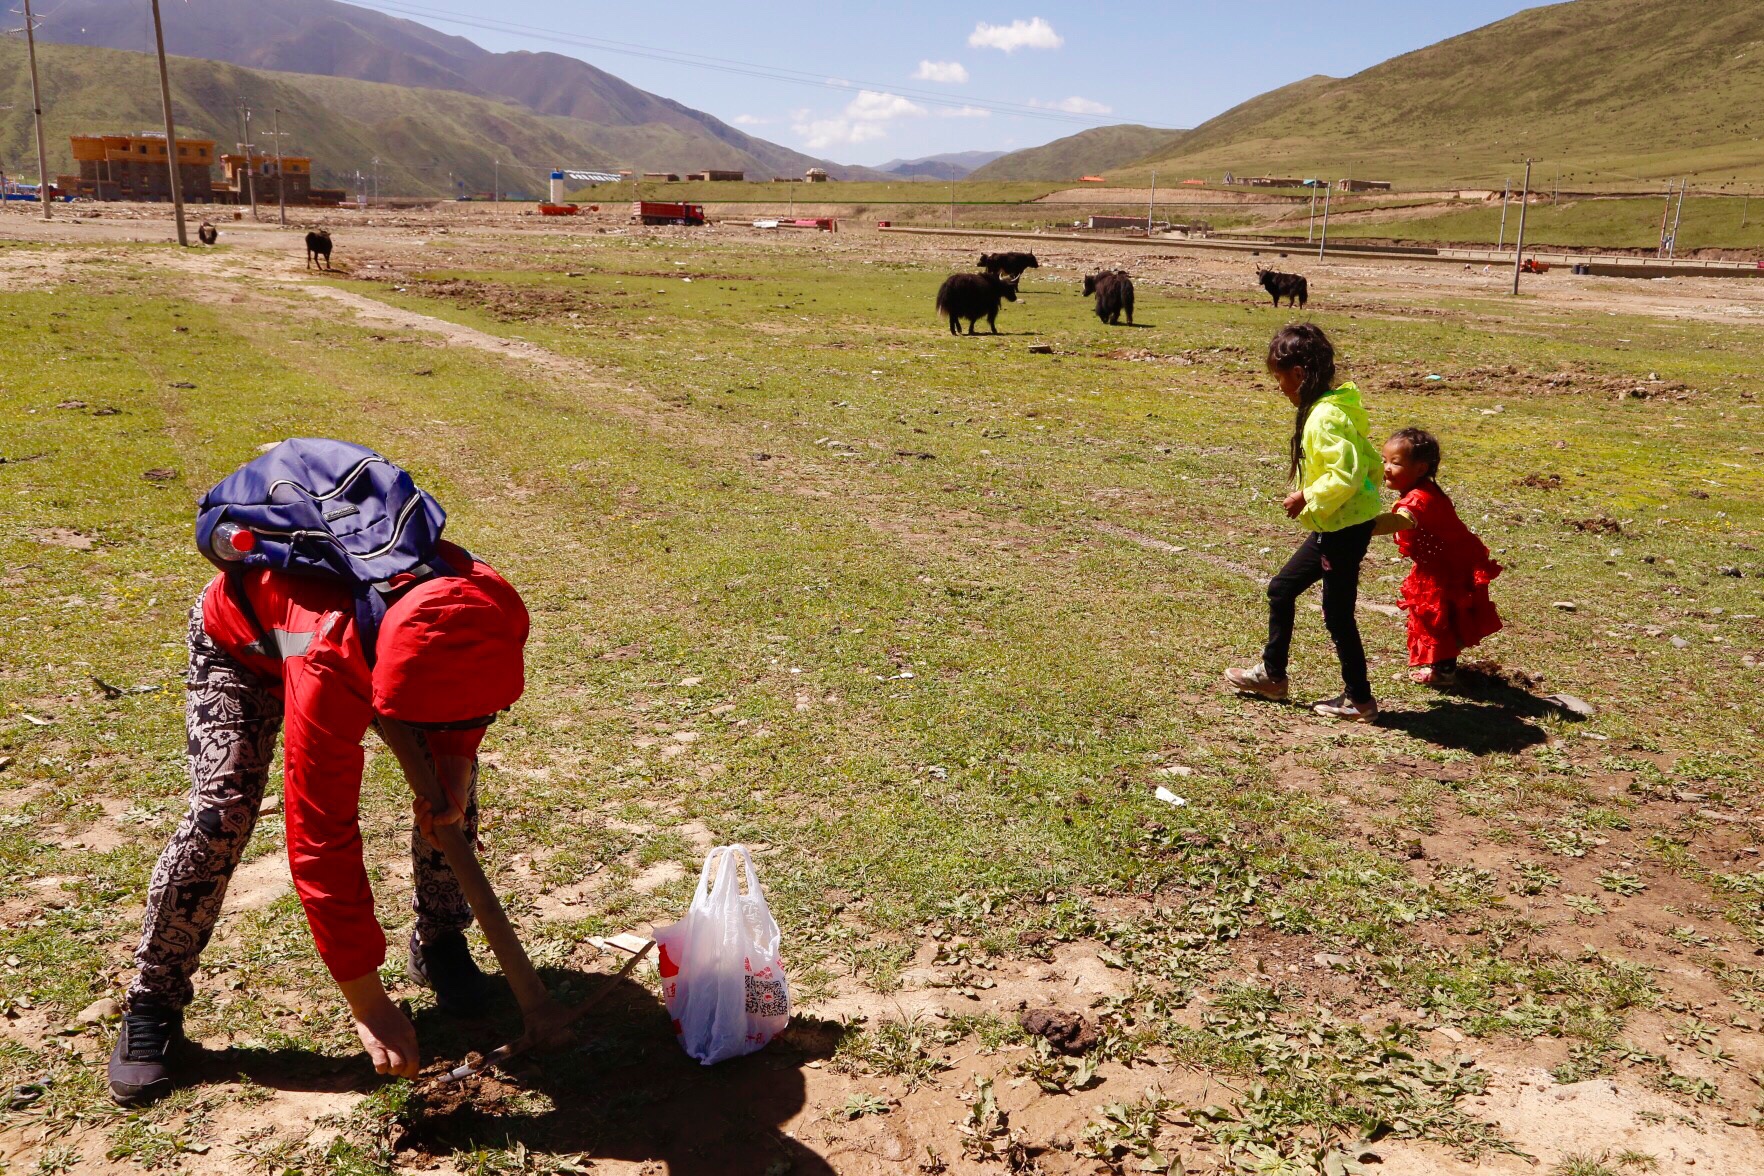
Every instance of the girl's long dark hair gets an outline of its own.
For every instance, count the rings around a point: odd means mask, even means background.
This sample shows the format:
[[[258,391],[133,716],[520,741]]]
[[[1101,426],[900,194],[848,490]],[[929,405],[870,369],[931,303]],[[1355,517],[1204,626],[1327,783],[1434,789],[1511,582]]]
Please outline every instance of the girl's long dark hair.
[[[1312,323],[1296,323],[1278,330],[1270,341],[1266,360],[1269,371],[1299,369],[1304,375],[1289,448],[1289,477],[1296,476],[1301,461],[1303,432],[1309,414],[1316,401],[1333,389],[1336,375],[1334,347],[1322,329]]]

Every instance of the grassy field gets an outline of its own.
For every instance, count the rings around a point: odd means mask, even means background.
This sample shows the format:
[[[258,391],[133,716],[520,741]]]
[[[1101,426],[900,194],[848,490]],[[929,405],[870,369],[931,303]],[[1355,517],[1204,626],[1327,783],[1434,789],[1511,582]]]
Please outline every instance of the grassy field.
[[[1527,243],[1578,248],[1655,249],[1659,242],[1664,198],[1565,201],[1560,204],[1535,205],[1527,211]],[[1500,233],[1502,213],[1497,203],[1420,218],[1331,222],[1330,236],[1344,238],[1373,238],[1432,243],[1493,245]],[[1764,247],[1764,200],[1706,196],[1686,198],[1678,228],[1678,251],[1682,256],[1699,249],[1731,248],[1756,250]],[[1510,246],[1516,239],[1519,209],[1515,202],[1508,211],[1505,240]]]
[[[732,1117],[722,1169],[669,1149],[667,1122],[742,1085],[804,1080],[789,1048],[707,1072],[683,1063],[650,996],[597,1047],[565,1055],[447,1115],[410,1083],[373,1084],[286,891],[235,914],[205,960],[192,1032],[229,1043],[212,1080],[142,1114],[117,1114],[101,1095],[109,1028],[71,1023],[90,1001],[120,992],[149,869],[183,802],[180,676],[185,608],[208,574],[188,542],[192,497],[268,440],[316,432],[351,437],[399,458],[449,507],[449,534],[499,566],[528,598],[535,624],[528,694],[487,740],[487,859],[540,962],[578,986],[595,958],[584,937],[677,918],[706,843],[755,844],[803,1008],[864,1004],[827,1062],[853,1120],[882,1108],[950,1162],[1034,1145],[1046,1162],[1132,1166],[1179,1152],[1194,1171],[1341,1172],[1366,1139],[1424,1139],[1469,1156],[1536,1149],[1477,1110],[1487,1076],[1450,1047],[1527,1059],[1567,1084],[1605,1074],[1662,1093],[1681,1113],[1758,1123],[1764,880],[1754,846],[1764,698],[1757,681],[1763,485],[1756,329],[1462,300],[1406,309],[1320,309],[1381,430],[1421,421],[1444,437],[1447,487],[1508,569],[1495,593],[1509,628],[1486,645],[1482,685],[1454,697],[1406,682],[1400,620],[1363,615],[1385,722],[1349,728],[1221,693],[1219,668],[1253,659],[1263,628],[1261,584],[1298,537],[1277,510],[1287,413],[1258,360],[1278,315],[1242,299],[1144,283],[1134,330],[1101,327],[1059,274],[1033,271],[995,338],[951,339],[930,313],[940,263],[853,246],[693,243],[656,238],[532,238],[461,268],[407,249],[385,281],[335,283],[389,305],[546,349],[539,367],[347,316],[297,290],[164,281],[154,249],[75,258],[79,287],[9,293],[0,304],[0,601],[7,623],[0,716],[0,1082],[38,1092],[0,1117],[0,1145],[43,1172],[118,1165],[358,1174],[439,1160],[461,1171],[577,1171],[575,1155],[667,1160],[675,1171],[820,1171],[805,1134],[754,1141],[763,1110]],[[1085,1010],[1105,1030],[1089,1060],[1112,1067],[1100,1092],[1022,1042],[1006,978],[1080,949],[1121,987]],[[364,833],[392,942],[402,942],[403,784],[377,755],[364,790]],[[1014,1099],[1070,1100],[1082,1132],[1019,1139],[946,1074],[956,1048]],[[1302,612],[1294,684],[1308,696],[1338,689],[1319,620]],[[486,1041],[437,1022],[422,991],[403,985],[431,1049],[453,1057]],[[887,1011],[929,977],[968,1013],[930,1021]],[[310,1091],[338,1097],[317,1141],[269,1113]],[[1367,565],[1366,597],[1388,604],[1404,568],[1384,546]],[[1578,725],[1537,699],[1569,690],[1601,711]],[[278,821],[264,820],[249,862],[280,853]],[[1156,782],[1188,798],[1179,810],[1151,798]]]

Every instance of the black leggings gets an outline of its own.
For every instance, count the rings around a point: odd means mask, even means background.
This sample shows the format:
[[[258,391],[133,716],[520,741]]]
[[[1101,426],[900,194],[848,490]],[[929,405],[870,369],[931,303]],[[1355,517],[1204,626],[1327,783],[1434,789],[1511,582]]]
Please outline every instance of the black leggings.
[[[1340,530],[1310,534],[1268,586],[1269,612],[1269,637],[1261,660],[1268,675],[1279,680],[1286,677],[1298,597],[1317,581],[1322,581],[1322,607],[1326,626],[1335,644],[1347,695],[1355,703],[1372,700],[1364,649],[1355,614],[1360,568],[1369,546],[1374,524],[1370,521]]]

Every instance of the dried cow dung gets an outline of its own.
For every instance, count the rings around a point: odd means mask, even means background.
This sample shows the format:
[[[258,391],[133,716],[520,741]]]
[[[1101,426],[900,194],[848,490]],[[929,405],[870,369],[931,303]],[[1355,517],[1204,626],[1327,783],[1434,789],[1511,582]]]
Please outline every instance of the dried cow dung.
[[[1026,1032],[1044,1038],[1060,1053],[1071,1055],[1082,1054],[1096,1045],[1099,1039],[1098,1031],[1079,1013],[1050,1008],[1026,1010],[1019,1015],[1019,1023]]]

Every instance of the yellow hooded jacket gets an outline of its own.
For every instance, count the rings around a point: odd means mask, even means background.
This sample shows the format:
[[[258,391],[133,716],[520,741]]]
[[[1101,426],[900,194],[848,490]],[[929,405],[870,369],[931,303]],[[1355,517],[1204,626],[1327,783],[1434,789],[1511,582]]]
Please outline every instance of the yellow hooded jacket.
[[[1302,432],[1302,451],[1297,483],[1304,491],[1305,505],[1297,519],[1307,530],[1329,532],[1340,530],[1374,519],[1382,510],[1379,488],[1382,478],[1382,456],[1366,435],[1369,423],[1357,385],[1347,382],[1315,401]]]

